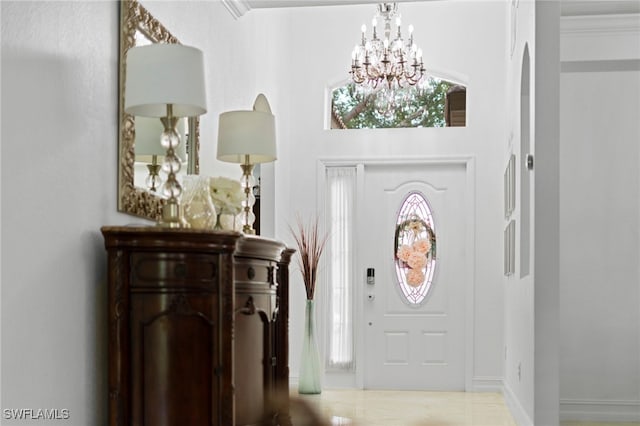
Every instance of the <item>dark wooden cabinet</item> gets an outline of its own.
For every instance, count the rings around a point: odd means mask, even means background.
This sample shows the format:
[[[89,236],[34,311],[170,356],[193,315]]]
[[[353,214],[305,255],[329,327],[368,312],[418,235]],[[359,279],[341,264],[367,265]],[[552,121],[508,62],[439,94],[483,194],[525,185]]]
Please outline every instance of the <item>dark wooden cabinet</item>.
[[[108,253],[109,353],[109,425],[127,426],[220,425],[288,424],[288,267],[292,252],[278,241],[231,232],[168,229],[155,227],[103,227],[102,231]],[[279,404],[272,403],[277,393]]]

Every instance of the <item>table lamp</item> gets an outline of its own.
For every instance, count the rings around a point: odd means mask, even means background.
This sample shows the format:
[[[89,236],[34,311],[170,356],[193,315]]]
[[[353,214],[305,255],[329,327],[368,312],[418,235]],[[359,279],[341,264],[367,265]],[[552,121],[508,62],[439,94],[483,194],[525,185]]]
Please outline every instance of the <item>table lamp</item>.
[[[176,177],[181,167],[181,163],[177,153],[180,143],[180,138],[176,127],[178,118],[200,115],[206,113],[206,98],[204,80],[204,64],[202,52],[197,48],[176,44],[154,44],[134,47],[128,50],[126,56],[126,68],[124,112],[135,116],[160,118],[165,130],[158,136],[161,144],[166,150],[162,170],[167,173],[167,180],[162,187],[161,193],[167,200],[158,224],[162,226],[176,228],[189,226],[182,214],[179,203],[182,188]]]
[[[164,157],[166,151],[160,142],[160,136],[164,130],[162,122],[156,118],[142,117],[135,117],[135,142],[134,146],[135,156],[135,161],[141,163],[145,163],[149,173],[145,180],[146,189],[152,192],[158,191],[162,182],[162,179],[159,174],[161,166],[158,162],[158,157]],[[175,153],[183,164],[187,161],[186,151],[186,143],[182,143],[175,149]],[[177,130],[178,134],[181,140],[186,140],[186,119],[178,119]]]
[[[253,187],[255,183],[253,175],[254,164],[271,162],[277,159],[276,153],[275,130],[275,120],[266,97],[259,93],[254,103],[253,110],[231,111],[220,114],[219,118],[217,159],[224,162],[239,163],[243,172],[241,181],[246,197],[243,203],[243,233],[248,234],[255,234],[253,227],[255,216],[252,210],[255,199],[253,192]]]

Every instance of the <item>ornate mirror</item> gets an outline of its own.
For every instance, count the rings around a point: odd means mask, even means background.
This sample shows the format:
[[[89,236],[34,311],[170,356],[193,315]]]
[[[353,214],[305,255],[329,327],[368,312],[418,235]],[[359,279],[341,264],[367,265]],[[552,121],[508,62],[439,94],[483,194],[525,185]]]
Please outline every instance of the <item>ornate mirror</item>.
[[[124,113],[124,95],[126,68],[126,53],[131,47],[154,43],[180,43],[177,39],[155,18],[141,5],[136,0],[125,0],[120,2],[120,43],[119,66],[119,143],[118,206],[119,211],[156,221],[160,217],[165,200],[160,194],[160,185],[164,180],[158,165],[162,163],[162,151],[160,147],[160,135],[162,128],[160,120],[134,116]],[[182,136],[184,151],[178,154],[184,163],[182,170],[187,174],[199,174],[199,121],[198,117],[183,118],[177,127]],[[180,174],[177,179],[182,180]]]

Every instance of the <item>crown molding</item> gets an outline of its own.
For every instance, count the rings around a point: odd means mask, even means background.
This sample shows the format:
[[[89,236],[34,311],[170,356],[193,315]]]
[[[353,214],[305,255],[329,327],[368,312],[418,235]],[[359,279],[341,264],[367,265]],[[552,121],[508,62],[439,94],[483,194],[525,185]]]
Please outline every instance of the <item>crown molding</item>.
[[[561,16],[568,16],[603,15],[612,14],[627,14],[640,13],[640,3],[635,0],[563,0],[561,3]]]
[[[221,0],[227,9],[236,20],[251,10],[262,9],[285,8],[312,7],[321,6],[342,6],[349,5],[378,4],[381,0]],[[399,3],[412,1],[416,0],[394,0]],[[418,0],[421,1],[438,1],[436,0]]]
[[[229,12],[234,18],[234,19],[238,19],[251,10],[250,5],[244,0],[221,0],[224,5]]]
[[[561,61],[565,62],[580,61],[609,61],[632,60],[640,59],[640,14],[620,14],[618,15],[601,15],[562,17],[561,22]]]
[[[604,14],[610,17],[621,16],[631,16],[640,14],[640,4],[634,0],[610,0],[602,1],[592,0],[584,1],[576,0],[568,1],[566,0],[562,2],[562,13],[563,19],[569,19],[588,20],[593,17],[600,19]],[[237,19],[253,9],[296,7],[331,6],[371,4],[377,4],[380,0],[221,0],[231,15]],[[394,0],[399,3],[414,1],[416,0]],[[438,1],[436,0],[417,0],[419,1]]]
[[[637,33],[640,29],[640,13],[638,14],[626,14],[604,15],[566,16],[561,18],[561,32],[564,35],[579,34],[585,35],[595,34],[608,34],[626,32]]]

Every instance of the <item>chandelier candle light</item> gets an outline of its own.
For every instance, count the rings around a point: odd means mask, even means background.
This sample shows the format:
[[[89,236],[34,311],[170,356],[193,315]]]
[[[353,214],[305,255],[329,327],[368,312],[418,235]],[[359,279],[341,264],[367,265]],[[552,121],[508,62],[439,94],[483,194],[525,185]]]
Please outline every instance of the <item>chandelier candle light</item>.
[[[350,74],[354,83],[372,89],[377,89],[379,85],[386,83],[389,89],[402,88],[415,85],[420,82],[425,72],[422,56],[422,52],[413,41],[413,25],[408,26],[408,40],[403,40],[401,32],[401,17],[398,12],[396,3],[382,3],[377,6],[378,10],[372,21],[372,36],[370,41],[366,36],[366,25],[362,25],[362,35],[361,44],[356,45],[352,53],[352,62]],[[379,38],[377,30],[378,18],[384,22],[383,38]],[[396,32],[392,35],[392,20],[395,20]]]
[[[182,191],[182,187],[176,176],[182,165],[178,156],[180,139],[176,126],[180,117],[197,116],[206,113],[206,100],[204,80],[204,63],[202,51],[193,47],[176,44],[154,44],[129,48],[126,57],[126,67],[124,111],[135,116],[160,118],[165,130],[158,137],[158,141],[166,150],[162,170],[167,173],[167,179],[162,188],[162,195],[167,199],[158,225],[173,228],[190,227],[181,212],[179,201]]]

